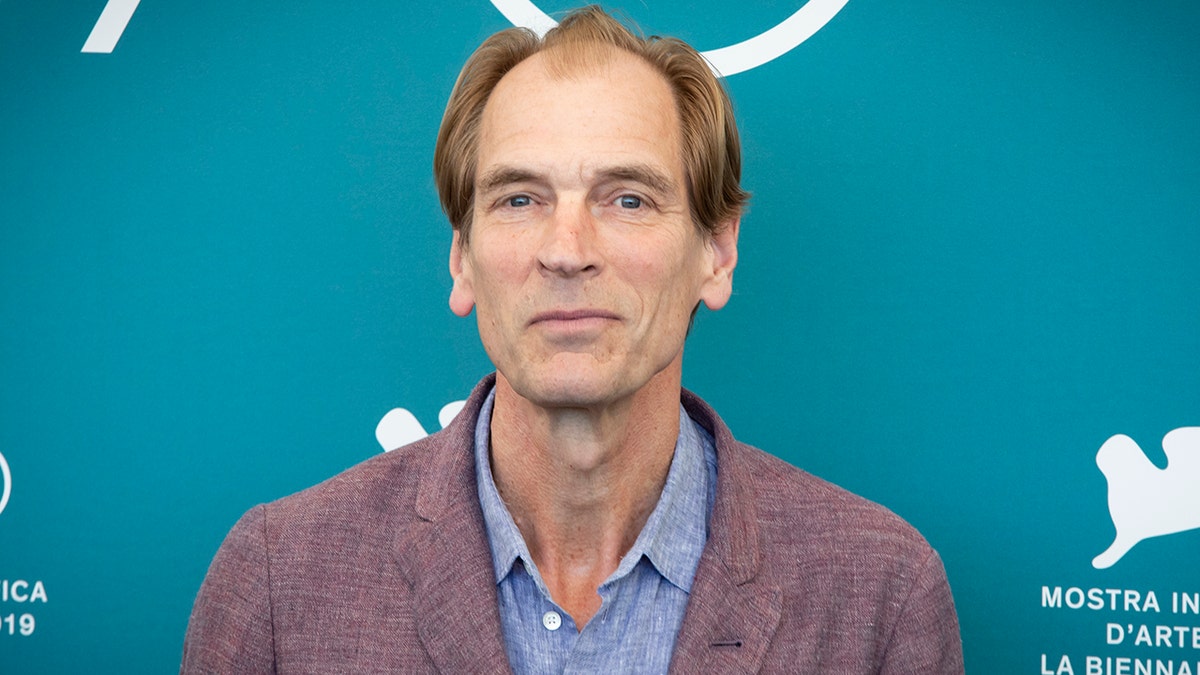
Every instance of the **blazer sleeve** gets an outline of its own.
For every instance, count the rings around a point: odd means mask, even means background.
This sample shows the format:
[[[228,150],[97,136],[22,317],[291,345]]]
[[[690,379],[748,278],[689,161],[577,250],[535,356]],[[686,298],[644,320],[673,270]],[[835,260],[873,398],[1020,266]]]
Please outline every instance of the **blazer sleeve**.
[[[902,610],[889,643],[880,675],[898,675],[916,673],[939,675],[963,675],[964,669],[960,629],[949,585],[942,562],[936,552],[931,551],[919,570],[916,579]]]
[[[273,627],[271,618],[270,575],[266,533],[266,508],[260,505],[245,514],[230,531],[213,560],[195,602],[190,618],[184,644],[181,673],[274,673]]]

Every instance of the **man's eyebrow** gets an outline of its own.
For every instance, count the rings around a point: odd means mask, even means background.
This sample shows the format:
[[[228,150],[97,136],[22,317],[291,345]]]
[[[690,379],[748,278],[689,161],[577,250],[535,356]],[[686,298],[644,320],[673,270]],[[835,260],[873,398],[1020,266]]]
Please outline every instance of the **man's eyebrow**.
[[[603,168],[597,172],[597,177],[603,181],[632,181],[640,183],[659,193],[667,194],[671,193],[676,189],[676,185],[667,174],[652,166],[645,164],[632,164]]]
[[[477,191],[484,193],[516,183],[543,180],[542,176],[530,170],[508,166],[500,166],[489,170],[481,176],[477,182]]]
[[[595,179],[601,182],[622,181],[631,181],[640,183],[657,192],[665,194],[672,193],[676,188],[675,182],[664,172],[648,164],[632,164],[603,167],[595,172]],[[477,182],[477,192],[485,193],[517,183],[530,182],[544,182],[547,178],[542,174],[528,169],[510,166],[497,166],[482,174]]]

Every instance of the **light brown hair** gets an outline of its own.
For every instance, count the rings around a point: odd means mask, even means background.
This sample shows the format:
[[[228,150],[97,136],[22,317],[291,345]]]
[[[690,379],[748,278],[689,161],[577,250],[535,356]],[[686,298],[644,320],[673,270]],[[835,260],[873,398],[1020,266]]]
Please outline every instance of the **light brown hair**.
[[[594,4],[572,12],[542,38],[526,28],[504,29],[485,40],[464,65],[449,99],[440,128],[434,155],[434,175],[442,206],[453,228],[460,232],[462,244],[468,241],[473,209],[481,118],[490,94],[504,75],[525,59],[539,52],[553,54],[556,67],[568,73],[600,65],[607,51],[616,48],[638,56],[663,76],[673,92],[679,117],[690,210],[696,226],[710,235],[740,215],[750,195],[740,187],[741,155],[739,138],[730,98],[704,58],[693,47],[677,39],[638,36]]]

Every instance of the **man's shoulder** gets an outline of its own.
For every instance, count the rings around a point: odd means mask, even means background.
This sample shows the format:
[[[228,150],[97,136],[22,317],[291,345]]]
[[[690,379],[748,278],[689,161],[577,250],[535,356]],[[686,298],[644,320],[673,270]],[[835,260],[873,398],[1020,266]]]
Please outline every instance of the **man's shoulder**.
[[[733,499],[752,502],[749,511],[731,510],[753,520],[764,548],[770,553],[803,557],[820,556],[824,558],[840,555],[852,558],[866,554],[892,556],[921,565],[933,551],[922,535],[906,521],[885,507],[831,483],[758,448],[738,441],[714,410],[693,394],[685,392],[683,402],[690,416],[713,436],[717,447],[718,475],[718,500],[723,485]]]
[[[429,436],[406,446],[370,457],[312,486],[268,503],[268,507],[279,512],[300,511],[349,502],[357,503],[371,500],[373,494],[382,489],[392,494],[416,488],[422,469],[428,466],[428,462],[422,460],[441,448],[434,437]]]
[[[858,549],[869,549],[877,554],[889,551],[896,555],[924,559],[931,550],[924,537],[909,523],[886,507],[860,496],[752,446],[737,443],[738,451],[754,484],[752,492],[765,545],[796,547],[810,551],[856,553]]]
[[[323,545],[335,550],[350,540],[360,541],[374,537],[378,532],[401,528],[420,517],[417,506],[423,487],[433,482],[447,482],[451,477],[434,475],[446,464],[438,461],[446,453],[470,451],[456,447],[446,439],[443,431],[398,449],[372,457],[306,489],[256,507],[247,517],[261,518],[268,538],[275,547]]]
[[[393,546],[418,522],[434,520],[462,503],[475,499],[475,478],[473,449],[474,429],[480,406],[495,379],[487,377],[476,387],[460,413],[442,430],[405,446],[365,460],[309,488],[256,507],[245,514],[226,541],[228,545],[264,545],[271,554],[310,562],[354,556],[354,552]]]

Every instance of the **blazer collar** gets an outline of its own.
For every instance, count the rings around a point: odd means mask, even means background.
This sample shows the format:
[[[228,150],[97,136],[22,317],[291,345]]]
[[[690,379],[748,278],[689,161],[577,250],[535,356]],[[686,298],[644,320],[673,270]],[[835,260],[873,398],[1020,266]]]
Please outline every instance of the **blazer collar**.
[[[416,509],[419,516],[425,520],[436,521],[450,508],[465,501],[477,504],[473,451],[475,425],[483,403],[495,382],[495,373],[488,375],[477,384],[461,410],[446,428],[430,437],[429,441],[435,446],[431,451],[427,451],[428,470],[422,471],[416,501]]]

